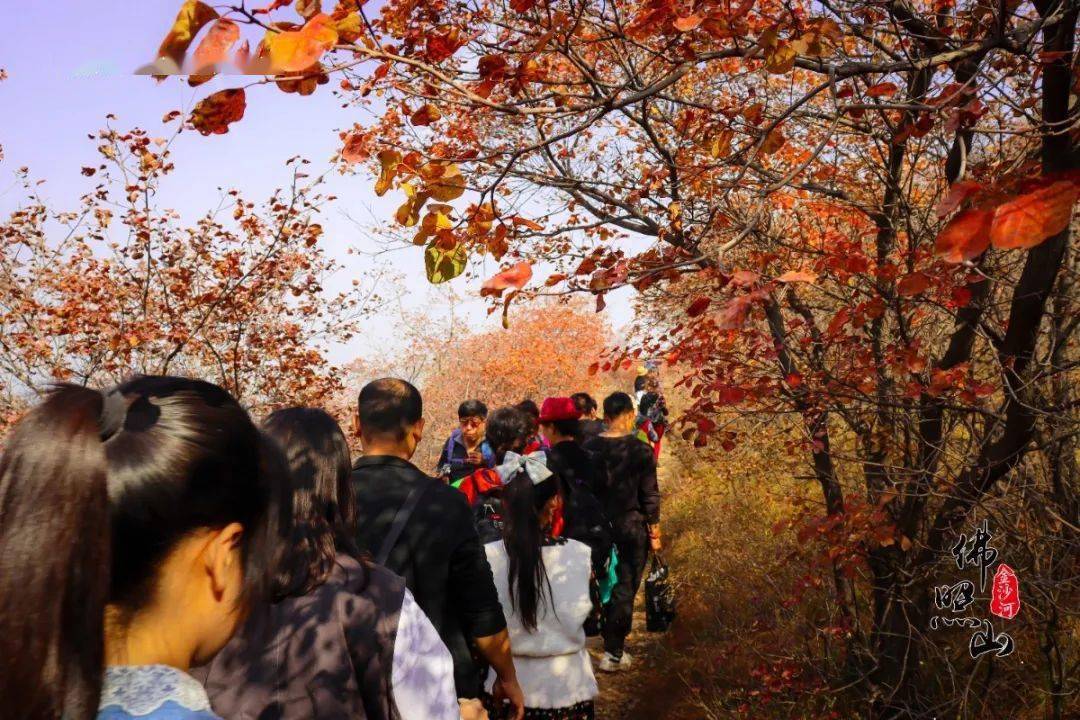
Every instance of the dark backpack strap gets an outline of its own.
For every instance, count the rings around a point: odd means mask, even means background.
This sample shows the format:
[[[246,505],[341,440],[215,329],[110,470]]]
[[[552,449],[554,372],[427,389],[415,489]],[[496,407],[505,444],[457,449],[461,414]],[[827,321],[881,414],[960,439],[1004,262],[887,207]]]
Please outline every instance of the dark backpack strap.
[[[396,513],[391,526],[375,558],[377,564],[384,565],[399,539],[407,523],[427,488],[423,485],[417,485],[409,494],[403,504]]]

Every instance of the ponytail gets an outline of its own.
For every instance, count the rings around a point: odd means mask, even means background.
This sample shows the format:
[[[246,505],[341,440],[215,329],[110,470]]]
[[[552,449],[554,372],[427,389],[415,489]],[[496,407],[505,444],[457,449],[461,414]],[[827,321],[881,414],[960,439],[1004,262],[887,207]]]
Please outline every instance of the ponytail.
[[[539,610],[544,602],[544,588],[551,599],[551,585],[544,564],[542,552],[545,530],[540,524],[539,512],[558,491],[558,482],[555,475],[535,486],[527,473],[523,471],[517,473],[504,488],[502,505],[504,513],[503,538],[509,561],[508,580],[511,604],[526,629],[533,632],[537,627]]]
[[[154,596],[158,571],[169,552],[194,530],[240,523],[244,529],[239,546],[243,568],[241,603],[246,609],[266,600],[275,555],[288,521],[271,477],[285,464],[275,443],[261,435],[239,404],[224,389],[205,382],[181,378],[142,376],[124,383],[106,394],[68,384],[55,389],[13,428],[0,461],[0,715],[29,720],[92,720],[97,715],[104,670],[104,618],[107,605],[126,614],[138,611]]]
[[[103,673],[103,616],[109,592],[110,536],[105,454],[99,420],[104,405],[101,392],[66,384],[55,389],[11,430],[0,464],[0,705],[5,716],[38,720],[87,720],[96,717]]]

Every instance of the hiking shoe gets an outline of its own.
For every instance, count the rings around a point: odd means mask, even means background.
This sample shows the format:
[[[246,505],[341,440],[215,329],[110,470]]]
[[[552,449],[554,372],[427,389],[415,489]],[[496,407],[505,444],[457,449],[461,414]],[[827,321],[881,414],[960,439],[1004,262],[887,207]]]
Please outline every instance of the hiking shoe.
[[[630,655],[624,652],[621,658],[617,658],[610,653],[605,652],[604,656],[599,665],[599,669],[603,672],[619,672],[627,669],[631,664],[631,660]]]

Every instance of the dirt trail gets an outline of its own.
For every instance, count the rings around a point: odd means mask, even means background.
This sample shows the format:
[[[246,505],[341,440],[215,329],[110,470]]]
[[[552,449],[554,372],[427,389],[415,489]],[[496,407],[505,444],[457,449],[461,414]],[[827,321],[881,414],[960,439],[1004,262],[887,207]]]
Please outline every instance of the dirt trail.
[[[656,674],[661,670],[653,664],[652,660],[657,644],[663,641],[664,635],[645,632],[644,610],[639,596],[634,618],[634,629],[627,641],[626,651],[631,655],[634,664],[626,670],[618,673],[604,673],[597,670],[597,678],[600,688],[600,694],[597,700],[596,720],[635,720],[655,717],[645,707],[643,692],[655,684]],[[590,651],[597,669],[603,654],[601,644],[590,642]]]

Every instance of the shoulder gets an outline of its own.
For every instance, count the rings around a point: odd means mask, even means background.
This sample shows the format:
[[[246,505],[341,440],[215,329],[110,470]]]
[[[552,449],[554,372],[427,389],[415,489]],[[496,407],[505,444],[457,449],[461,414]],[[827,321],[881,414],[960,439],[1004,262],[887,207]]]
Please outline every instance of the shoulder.
[[[485,553],[488,557],[489,561],[501,559],[506,557],[506,551],[504,542],[501,539],[484,544],[484,549]]]
[[[586,563],[591,562],[591,550],[589,546],[577,540],[564,538],[561,538],[559,542],[551,545],[545,546],[545,552],[566,559],[581,559]]]
[[[123,720],[127,718],[153,718],[157,720],[212,720],[216,718],[211,709],[209,699],[203,686],[191,676],[178,669],[163,665],[140,665],[136,666],[113,666],[106,669],[99,706],[99,718],[110,720]]]

